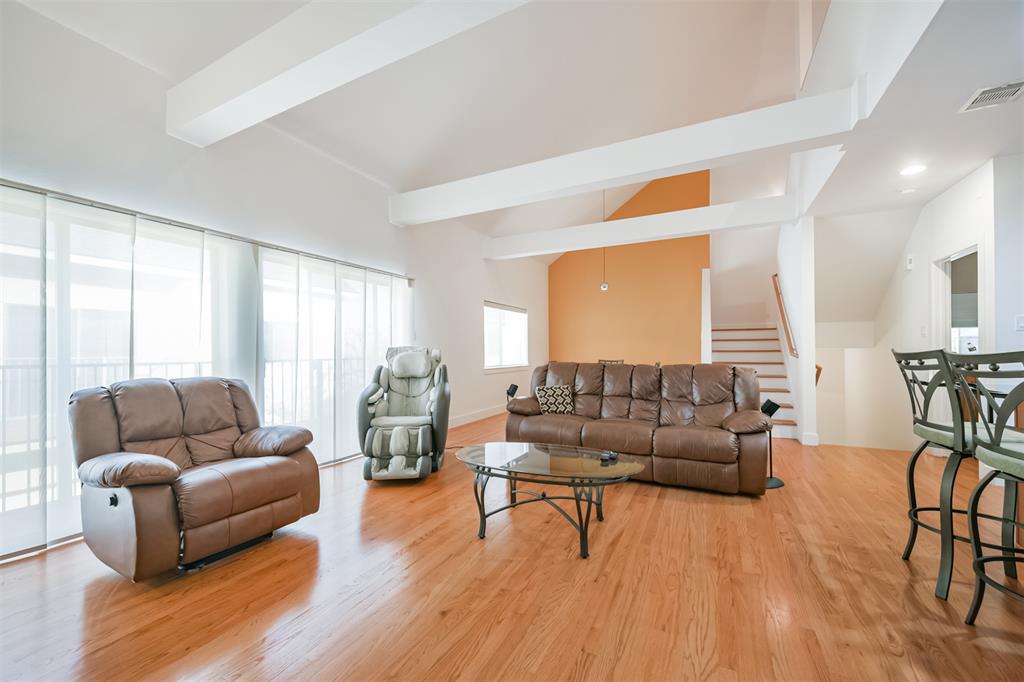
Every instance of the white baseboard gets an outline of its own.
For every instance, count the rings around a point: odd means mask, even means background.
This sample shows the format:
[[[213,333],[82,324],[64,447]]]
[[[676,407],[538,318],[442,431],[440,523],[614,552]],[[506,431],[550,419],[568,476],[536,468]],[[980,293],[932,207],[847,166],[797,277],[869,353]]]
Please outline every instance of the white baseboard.
[[[460,415],[449,417],[449,427],[455,427],[505,412],[506,408],[505,403],[493,406]]]
[[[816,446],[820,444],[819,435],[814,432],[805,432],[801,434],[799,441],[804,445],[811,446]]]

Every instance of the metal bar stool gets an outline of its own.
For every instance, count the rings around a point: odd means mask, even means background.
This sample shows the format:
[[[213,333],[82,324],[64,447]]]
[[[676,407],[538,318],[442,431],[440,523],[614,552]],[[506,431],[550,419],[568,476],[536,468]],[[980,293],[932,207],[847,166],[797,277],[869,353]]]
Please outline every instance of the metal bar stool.
[[[1002,561],[1007,579],[1017,580],[1017,564],[1024,562],[1024,550],[1015,543],[1015,529],[1024,527],[1017,519],[1018,483],[1024,481],[1024,406],[1024,351],[980,355],[947,354],[956,379],[961,386],[970,386],[972,390],[966,391],[971,417],[971,434],[977,460],[993,469],[978,482],[968,504],[968,519],[975,577],[975,592],[965,623],[972,625],[977,617],[987,585],[1024,601],[1024,592],[1013,589],[985,574],[986,563]],[[996,477],[1004,481],[1003,517],[996,517],[978,512],[981,494]],[[979,531],[980,518],[1000,521],[1001,525],[1001,545],[982,541]],[[999,556],[984,556],[984,548],[999,551]],[[992,418],[984,418],[986,406]]]
[[[951,581],[954,557],[954,541],[970,542],[968,537],[955,535],[953,527],[953,514],[966,514],[967,510],[954,508],[952,504],[953,489],[962,459],[973,457],[971,445],[965,433],[964,412],[947,358],[942,350],[903,353],[892,350],[893,354],[906,384],[911,402],[914,433],[923,439],[908,462],[906,477],[908,494],[909,535],[902,557],[908,561],[915,545],[919,527],[938,533],[941,539],[940,565],[934,594],[941,599],[947,598]],[[950,451],[942,476],[939,494],[939,506],[918,506],[915,479],[916,466],[921,455],[930,444]],[[937,394],[947,398],[952,417],[949,424],[938,420],[933,413],[933,400]],[[919,518],[920,512],[939,512],[939,527],[929,524]]]

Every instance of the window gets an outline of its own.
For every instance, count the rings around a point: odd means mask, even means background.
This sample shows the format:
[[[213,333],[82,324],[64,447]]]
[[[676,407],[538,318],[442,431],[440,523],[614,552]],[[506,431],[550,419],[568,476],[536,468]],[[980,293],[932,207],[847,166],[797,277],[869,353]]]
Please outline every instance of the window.
[[[484,301],[485,369],[523,367],[528,365],[528,315],[526,310],[515,307]]]
[[[126,211],[116,211],[48,197],[39,193],[0,185],[0,557],[43,546],[81,532],[78,482],[67,415],[67,397],[76,389],[143,377],[224,376],[246,380],[260,405],[263,422],[305,425],[314,432],[316,457],[323,463],[359,453],[355,401],[389,346],[412,343],[413,282],[405,278],[145,218]]]

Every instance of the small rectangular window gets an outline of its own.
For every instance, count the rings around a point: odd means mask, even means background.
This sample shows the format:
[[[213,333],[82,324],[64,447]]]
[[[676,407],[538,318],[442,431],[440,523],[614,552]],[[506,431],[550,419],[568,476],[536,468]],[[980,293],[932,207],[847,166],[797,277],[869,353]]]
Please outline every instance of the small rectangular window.
[[[491,369],[528,366],[528,315],[525,309],[484,301],[485,369]]]

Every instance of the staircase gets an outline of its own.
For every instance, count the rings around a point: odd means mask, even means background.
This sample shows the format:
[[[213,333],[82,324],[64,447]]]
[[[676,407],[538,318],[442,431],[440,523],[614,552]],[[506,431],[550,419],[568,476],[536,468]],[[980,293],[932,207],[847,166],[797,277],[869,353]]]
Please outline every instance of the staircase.
[[[776,327],[751,325],[735,327],[712,326],[712,361],[753,368],[757,372],[761,394],[761,402],[769,398],[782,407],[773,418],[774,425],[773,433],[775,437],[797,438],[797,423],[780,339]]]

